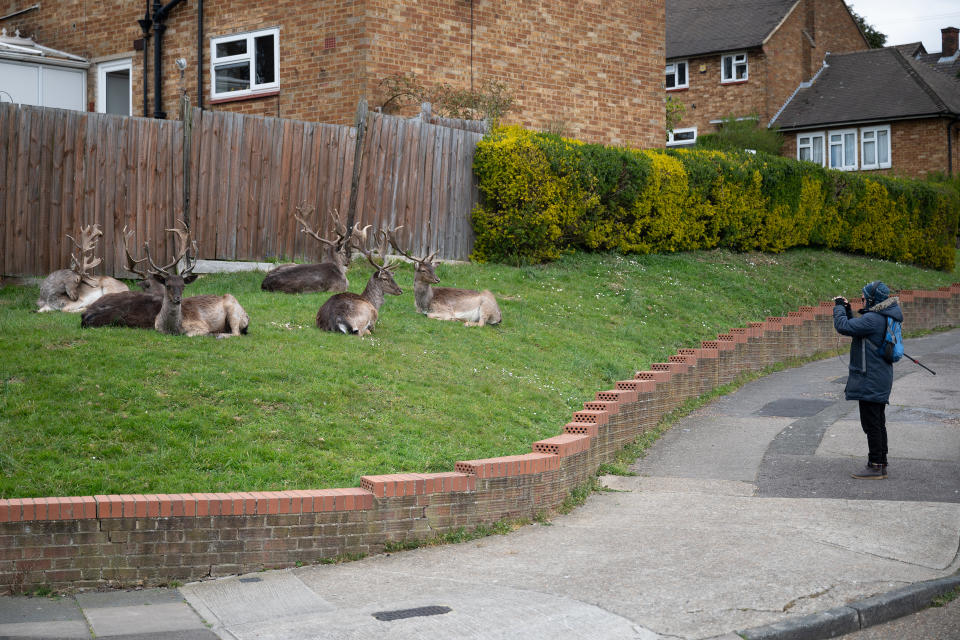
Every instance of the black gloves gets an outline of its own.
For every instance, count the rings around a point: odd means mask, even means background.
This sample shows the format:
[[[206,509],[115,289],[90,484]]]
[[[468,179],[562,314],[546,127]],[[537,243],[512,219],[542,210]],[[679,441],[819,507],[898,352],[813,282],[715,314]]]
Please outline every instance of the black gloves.
[[[844,306],[847,304],[843,297],[837,297],[833,299],[836,306]]]

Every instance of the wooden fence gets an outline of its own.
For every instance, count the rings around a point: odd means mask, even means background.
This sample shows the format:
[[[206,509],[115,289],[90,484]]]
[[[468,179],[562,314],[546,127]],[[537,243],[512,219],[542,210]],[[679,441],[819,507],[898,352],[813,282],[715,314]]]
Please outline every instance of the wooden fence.
[[[65,235],[75,235],[82,224],[99,223],[105,232],[98,249],[105,262],[96,272],[125,277],[122,237],[124,226],[135,232],[135,246],[149,240],[155,254],[168,259],[173,247],[165,230],[184,218],[184,123],[5,104],[0,107],[0,272],[9,275],[41,275],[69,266],[71,246]],[[301,203],[313,208],[314,227],[328,235],[333,228],[329,213],[338,209],[346,219],[357,135],[356,128],[194,109],[190,145],[190,213],[187,217],[201,258],[226,260],[319,259],[318,242],[298,232],[292,215]],[[478,198],[471,162],[480,133],[373,113],[367,117],[357,202],[357,223],[404,228],[397,235],[413,254],[435,249],[442,258],[466,259],[472,249],[473,236],[468,217]]]

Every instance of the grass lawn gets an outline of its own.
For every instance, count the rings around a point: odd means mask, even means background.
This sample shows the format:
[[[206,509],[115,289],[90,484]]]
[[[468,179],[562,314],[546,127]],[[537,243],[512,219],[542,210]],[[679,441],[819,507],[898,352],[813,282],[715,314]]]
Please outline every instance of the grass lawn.
[[[958,272],[944,273],[865,258],[804,249],[779,255],[741,254],[719,251],[647,256],[575,255],[546,266],[518,268],[495,265],[443,265],[437,269],[443,285],[491,289],[499,299],[504,321],[500,327],[466,328],[456,323],[429,320],[413,311],[412,266],[404,265],[396,276],[405,294],[385,300],[373,338],[358,339],[315,329],[314,314],[329,294],[290,295],[260,291],[263,274],[205,275],[187,289],[189,294],[231,292],[251,317],[250,335],[224,340],[167,336],[151,331],[116,328],[80,329],[78,314],[31,312],[39,289],[7,286],[0,294],[0,498],[133,493],[212,492],[358,486],[361,474],[450,471],[457,460],[526,453],[536,440],[556,435],[585,400],[676,352],[729,329],[840,295],[855,297],[864,283],[879,277],[896,289],[929,289],[959,281]],[[351,291],[361,292],[371,269],[358,260],[350,270]]]

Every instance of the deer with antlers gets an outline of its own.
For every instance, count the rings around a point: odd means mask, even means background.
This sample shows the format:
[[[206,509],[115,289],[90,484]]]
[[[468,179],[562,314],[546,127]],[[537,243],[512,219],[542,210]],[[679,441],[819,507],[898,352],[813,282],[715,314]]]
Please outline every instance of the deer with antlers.
[[[89,271],[101,263],[102,259],[93,255],[98,239],[103,234],[98,224],[92,224],[80,229],[80,243],[68,234],[67,236],[79,251],[79,256],[71,252],[71,268],[58,270],[52,273],[42,282],[37,307],[38,312],[56,311],[73,312],[81,312],[97,299],[106,294],[128,290],[127,284],[109,276],[94,276]]]
[[[159,266],[154,262],[150,253],[149,242],[144,242],[145,259],[150,266],[146,271],[136,270],[144,259],[138,260],[128,257],[128,268],[140,274],[144,279],[153,278],[162,288],[163,293],[159,311],[156,315],[152,326],[161,333],[186,336],[211,335],[220,338],[235,336],[247,332],[249,318],[235,297],[229,294],[219,295],[202,295],[183,298],[184,287],[198,277],[193,272],[196,262],[196,244],[190,241],[189,232],[185,229],[174,228],[166,230],[175,235],[176,247],[174,258],[167,265]],[[174,269],[182,261],[185,266],[181,272]]]
[[[381,240],[378,251],[380,263],[361,244],[355,244],[355,248],[362,252],[375,269],[371,275],[362,294],[347,292],[339,293],[330,297],[319,309],[316,318],[317,327],[324,330],[356,335],[362,337],[372,331],[377,321],[379,310],[385,299],[385,294],[396,295],[402,294],[402,289],[396,284],[393,274],[400,263],[388,263],[386,256],[388,241],[387,232],[379,231],[377,237]]]
[[[495,296],[488,290],[479,291],[467,289],[432,286],[440,282],[435,270],[438,263],[434,262],[435,254],[427,248],[425,257],[414,257],[399,246],[394,233],[390,233],[390,240],[394,248],[413,262],[415,266],[414,283],[415,309],[429,318],[442,320],[463,321],[465,326],[498,325],[503,320]]]
[[[279,266],[266,275],[261,285],[262,290],[289,293],[323,292],[321,291],[346,292],[349,284],[346,275],[349,257],[349,245],[353,230],[348,230],[341,220],[336,209],[333,214],[337,239],[331,241],[312,229],[306,218],[314,209],[302,205],[297,207],[297,213],[293,216],[301,226],[300,231],[316,239],[323,248],[321,263],[307,264],[288,264]],[[368,227],[358,232],[359,242],[365,242]]]

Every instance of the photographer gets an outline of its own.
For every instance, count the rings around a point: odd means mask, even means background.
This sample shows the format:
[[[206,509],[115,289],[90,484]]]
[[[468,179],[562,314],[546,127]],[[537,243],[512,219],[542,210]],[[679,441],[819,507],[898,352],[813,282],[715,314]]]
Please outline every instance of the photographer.
[[[834,326],[838,333],[852,337],[849,362],[849,374],[845,389],[846,400],[858,400],[861,425],[867,439],[869,453],[867,466],[861,471],[851,474],[856,479],[887,479],[887,436],[885,420],[885,406],[888,402],[893,380],[893,366],[881,356],[879,347],[883,344],[888,316],[898,322],[902,322],[903,316],[896,297],[890,297],[890,290],[883,282],[875,281],[868,284],[862,289],[866,307],[858,311],[862,317],[854,317],[849,302],[843,297],[834,298]]]

